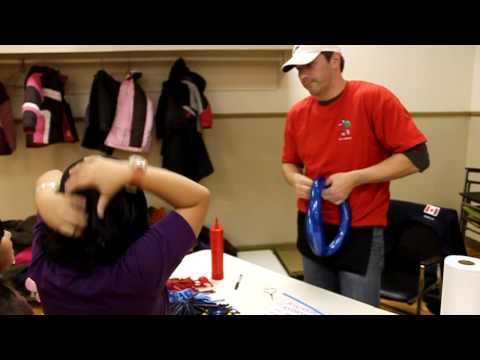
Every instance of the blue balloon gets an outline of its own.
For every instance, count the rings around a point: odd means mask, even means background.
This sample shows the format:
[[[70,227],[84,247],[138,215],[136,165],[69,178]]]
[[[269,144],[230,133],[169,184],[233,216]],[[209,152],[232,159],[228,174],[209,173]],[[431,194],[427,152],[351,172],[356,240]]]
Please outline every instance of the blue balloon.
[[[326,180],[323,176],[314,181],[311,192],[311,196],[306,219],[306,233],[310,248],[315,255],[319,257],[328,257],[333,255],[339,251],[343,246],[351,225],[351,214],[348,200],[341,204],[339,209],[340,213],[341,221],[338,232],[333,241],[328,246],[325,236],[322,215],[322,192],[325,187]]]

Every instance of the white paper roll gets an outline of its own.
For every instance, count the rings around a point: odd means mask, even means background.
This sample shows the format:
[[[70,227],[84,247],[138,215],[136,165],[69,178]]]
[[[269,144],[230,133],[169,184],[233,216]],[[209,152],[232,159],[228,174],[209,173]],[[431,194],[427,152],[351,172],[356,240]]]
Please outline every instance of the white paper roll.
[[[444,274],[442,290],[441,315],[480,315],[480,259],[463,256],[448,256],[444,262]]]

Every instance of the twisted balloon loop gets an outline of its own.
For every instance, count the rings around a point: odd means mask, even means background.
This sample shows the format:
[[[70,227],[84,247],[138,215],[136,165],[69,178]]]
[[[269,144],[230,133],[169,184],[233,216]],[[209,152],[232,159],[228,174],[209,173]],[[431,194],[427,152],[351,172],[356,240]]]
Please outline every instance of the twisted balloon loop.
[[[340,215],[341,221],[338,232],[332,242],[328,246],[325,235],[322,214],[322,192],[325,187],[326,180],[323,176],[314,181],[311,192],[311,196],[306,219],[306,233],[310,248],[315,255],[319,257],[328,257],[333,255],[339,251],[344,244],[351,225],[351,213],[348,201],[346,201],[339,206]]]

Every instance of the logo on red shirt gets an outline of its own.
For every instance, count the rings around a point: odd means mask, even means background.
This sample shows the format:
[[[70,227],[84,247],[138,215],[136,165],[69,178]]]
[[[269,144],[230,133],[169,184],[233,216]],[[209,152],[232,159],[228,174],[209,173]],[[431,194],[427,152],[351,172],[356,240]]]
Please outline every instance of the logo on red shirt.
[[[352,140],[352,133],[351,126],[352,124],[350,120],[346,120],[344,119],[339,122],[338,126],[340,129],[340,137],[337,139],[340,141],[348,141]]]

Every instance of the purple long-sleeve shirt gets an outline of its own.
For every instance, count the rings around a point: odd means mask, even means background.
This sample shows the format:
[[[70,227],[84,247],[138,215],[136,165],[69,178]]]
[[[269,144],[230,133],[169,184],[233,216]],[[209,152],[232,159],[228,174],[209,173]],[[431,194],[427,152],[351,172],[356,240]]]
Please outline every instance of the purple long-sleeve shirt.
[[[196,245],[196,238],[189,224],[177,212],[173,212],[158,223],[154,225],[128,249],[127,253],[113,265],[97,267],[93,273],[88,275],[82,274],[49,261],[40,247],[39,239],[44,233],[45,224],[39,216],[33,231],[33,244],[32,261],[28,275],[36,282],[44,311],[48,315],[80,315],[167,314],[168,293],[165,285],[168,279],[187,253]]]

